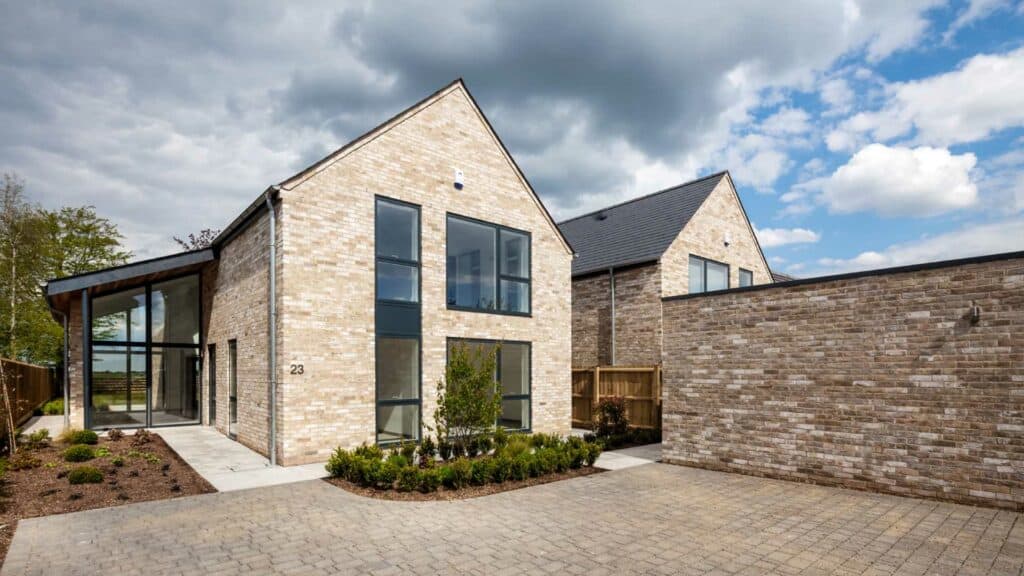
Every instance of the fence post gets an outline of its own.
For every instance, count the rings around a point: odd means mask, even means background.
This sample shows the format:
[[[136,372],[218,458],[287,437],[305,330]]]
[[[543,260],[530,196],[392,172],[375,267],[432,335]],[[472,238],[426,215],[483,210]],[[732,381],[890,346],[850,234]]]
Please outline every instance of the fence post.
[[[592,378],[593,386],[593,393],[594,403],[591,416],[591,421],[592,425],[596,425],[597,408],[600,400],[600,365],[594,367]]]

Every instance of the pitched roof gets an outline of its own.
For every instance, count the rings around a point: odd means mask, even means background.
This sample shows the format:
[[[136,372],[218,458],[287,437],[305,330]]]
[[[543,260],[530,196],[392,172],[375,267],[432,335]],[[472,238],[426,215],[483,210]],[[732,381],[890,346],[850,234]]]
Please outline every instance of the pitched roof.
[[[568,252],[573,253],[573,247],[555,222],[549,211],[520,168],[471,93],[462,78],[458,78],[440,89],[391,117],[295,174],[270,187],[254,201],[214,239],[213,245],[218,248],[226,243],[243,230],[253,221],[255,214],[265,209],[265,195],[269,193],[272,197],[276,197],[282,189],[288,190],[362,145],[372,140],[377,134],[387,130],[417,113],[442,97],[456,89],[462,90],[494,139],[513,170],[528,190],[563,243]]]
[[[572,265],[572,275],[577,276],[610,268],[658,260],[722,179],[728,172],[720,172],[693,181],[561,222],[558,226],[578,254]]]
[[[786,282],[796,280],[796,277],[780,272],[772,271],[771,275],[774,282]]]

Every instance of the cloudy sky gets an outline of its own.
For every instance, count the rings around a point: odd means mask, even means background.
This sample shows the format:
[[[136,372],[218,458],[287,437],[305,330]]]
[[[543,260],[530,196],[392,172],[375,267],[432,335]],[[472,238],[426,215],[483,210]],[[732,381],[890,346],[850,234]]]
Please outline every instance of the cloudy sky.
[[[806,275],[1024,249],[1024,0],[976,0],[972,2],[865,0],[675,4],[652,2],[357,3],[207,2],[30,3],[1,0],[0,13],[0,170],[20,174],[34,199],[46,206],[91,204],[118,224],[138,259],[174,251],[170,236],[224,226],[269,184],[278,181],[455,78],[462,76],[552,212],[560,219],[720,170],[730,170],[774,270]]]

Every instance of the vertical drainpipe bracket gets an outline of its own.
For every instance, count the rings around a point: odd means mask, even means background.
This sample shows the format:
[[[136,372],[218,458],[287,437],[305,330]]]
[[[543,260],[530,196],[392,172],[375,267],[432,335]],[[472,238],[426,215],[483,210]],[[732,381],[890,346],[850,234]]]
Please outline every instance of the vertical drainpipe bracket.
[[[610,282],[610,299],[611,311],[610,315],[611,319],[611,349],[610,365],[615,366],[616,338],[616,314],[615,291],[615,277],[614,268],[609,268]]]
[[[269,375],[270,419],[269,450],[271,466],[277,466],[276,435],[276,421],[277,417],[276,390],[277,384],[276,373],[276,323],[277,319],[276,300],[276,217],[273,204],[272,193],[277,190],[276,186],[266,190],[265,197],[269,222],[269,293],[268,316],[268,369]]]

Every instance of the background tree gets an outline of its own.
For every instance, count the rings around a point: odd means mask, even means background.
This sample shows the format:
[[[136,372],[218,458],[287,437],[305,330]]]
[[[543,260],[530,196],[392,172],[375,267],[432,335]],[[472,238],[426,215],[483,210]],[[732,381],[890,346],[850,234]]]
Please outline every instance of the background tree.
[[[212,245],[213,241],[222,232],[218,229],[202,229],[198,235],[190,233],[186,239],[182,239],[176,236],[172,239],[181,246],[185,250],[196,250],[206,248]]]
[[[27,319],[31,314],[24,310],[23,304],[34,296],[38,297],[39,278],[45,274],[45,264],[42,260],[40,249],[44,242],[44,220],[38,208],[29,204],[24,195],[24,182],[14,175],[4,173],[0,187],[0,279],[0,312],[3,320],[0,324],[0,339],[3,354],[12,358],[22,358],[24,346],[19,337],[25,330]]]

